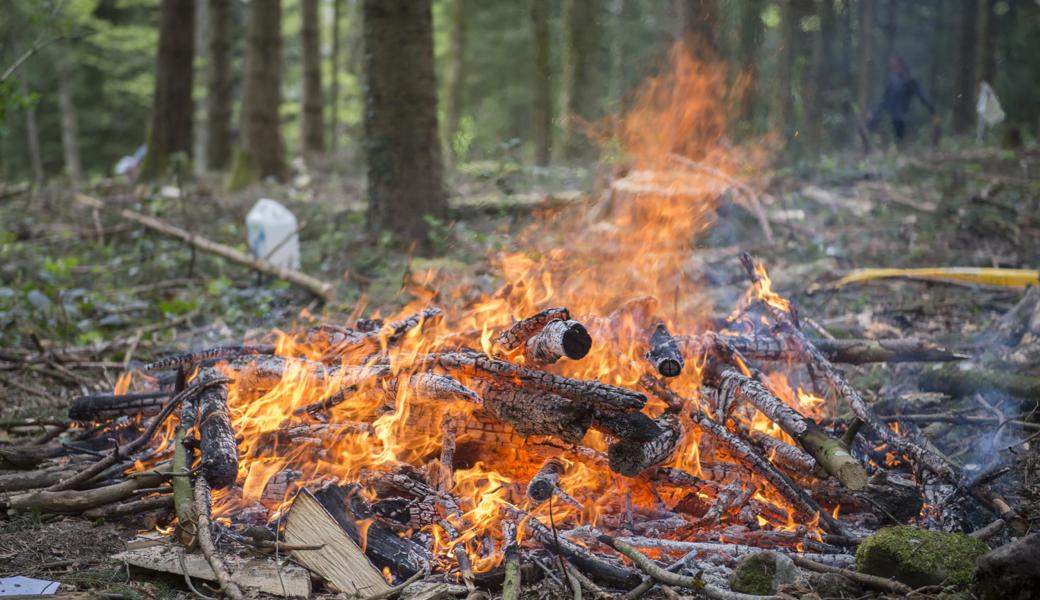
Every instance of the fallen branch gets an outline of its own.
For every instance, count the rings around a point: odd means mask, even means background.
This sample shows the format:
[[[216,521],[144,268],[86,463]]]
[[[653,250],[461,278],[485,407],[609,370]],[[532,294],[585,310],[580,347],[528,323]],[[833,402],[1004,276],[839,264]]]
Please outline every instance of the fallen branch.
[[[210,518],[211,504],[211,490],[205,478],[198,478],[194,484],[195,511],[198,524],[198,541],[200,548],[210,565],[216,577],[222,591],[232,600],[245,600],[242,591],[232,578],[216,549],[212,537]]]
[[[113,504],[106,506],[95,508],[82,513],[83,517],[91,520],[98,519],[104,519],[129,515],[153,510],[171,508],[174,504],[174,499],[170,494],[157,497],[151,497],[118,504]]]
[[[952,352],[938,345],[918,339],[837,339],[813,338],[809,341],[831,362],[853,364],[917,362],[946,362],[962,360],[970,357]],[[771,336],[755,335],[751,336],[725,336],[731,346],[748,358],[760,361],[788,361],[800,354],[798,342],[788,335]],[[675,339],[687,356],[695,356],[713,341],[702,336],[676,336]]]
[[[127,209],[123,209],[118,213],[122,218],[148,228],[168,237],[176,239],[204,252],[210,253],[240,264],[262,273],[268,274],[291,283],[308,291],[326,303],[331,301],[335,295],[335,289],[333,285],[321,281],[298,271],[279,266],[226,245],[212,241],[158,219]],[[74,199],[80,204],[90,208],[100,210],[106,208],[105,203],[95,198],[78,193]]]
[[[861,585],[884,592],[906,596],[912,593],[913,589],[898,581],[823,564],[795,554],[788,554],[796,565],[802,568],[816,572],[838,574]]]
[[[659,566],[655,562],[631,545],[605,534],[601,534],[596,539],[602,543],[614,549],[630,559],[643,571],[658,581],[665,584],[692,589],[704,589],[704,583],[700,578],[681,575],[667,570]]]

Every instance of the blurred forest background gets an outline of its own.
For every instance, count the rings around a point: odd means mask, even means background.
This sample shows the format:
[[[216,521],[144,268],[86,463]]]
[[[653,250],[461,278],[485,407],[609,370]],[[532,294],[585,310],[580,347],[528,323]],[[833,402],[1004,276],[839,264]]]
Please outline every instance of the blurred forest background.
[[[457,166],[478,160],[503,158],[538,164],[565,163],[592,158],[580,142],[587,124],[622,110],[639,82],[659,69],[674,41],[691,36],[726,62],[731,81],[748,75],[748,88],[732,117],[732,133],[744,136],[778,132],[792,156],[824,154],[856,144],[858,123],[880,99],[888,56],[901,55],[942,117],[945,132],[974,133],[974,104],[979,81],[990,82],[1007,112],[1009,144],[1034,138],[1040,125],[1040,63],[1035,53],[1040,33],[1040,5],[1032,0],[881,0],[870,2],[839,0],[531,0],[515,1],[433,0],[431,10],[436,93],[427,99],[435,102],[445,160]],[[284,149],[260,170],[279,171],[294,157],[309,154],[314,164],[358,171],[362,169],[365,11],[363,0],[182,0],[1,0],[0,63],[5,70],[0,107],[0,174],[6,181],[67,179],[83,182],[110,176],[117,162],[147,141],[153,110],[166,112],[177,134],[155,151],[183,152],[196,174],[226,170],[245,135],[243,108],[249,101],[249,60],[270,80],[263,103],[271,103],[278,119],[264,124],[280,131]],[[164,72],[181,93],[163,94],[156,81]],[[251,59],[250,35],[263,36],[264,50]],[[386,68],[405,73],[411,65],[393,60]],[[419,25],[428,0],[415,3]]]

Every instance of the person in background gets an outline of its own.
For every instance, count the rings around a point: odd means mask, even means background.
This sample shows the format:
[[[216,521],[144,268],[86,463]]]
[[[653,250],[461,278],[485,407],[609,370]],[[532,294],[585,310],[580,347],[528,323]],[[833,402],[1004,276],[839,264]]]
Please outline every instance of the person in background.
[[[918,97],[930,113],[933,127],[937,129],[940,124],[940,119],[933,104],[924,93],[918,81],[913,77],[907,64],[900,56],[894,55],[889,58],[888,65],[888,75],[882,98],[877,107],[869,113],[867,121],[868,128],[872,130],[876,128],[881,118],[882,114],[887,112],[892,124],[897,146],[902,146],[905,139],[907,120],[914,97]]]

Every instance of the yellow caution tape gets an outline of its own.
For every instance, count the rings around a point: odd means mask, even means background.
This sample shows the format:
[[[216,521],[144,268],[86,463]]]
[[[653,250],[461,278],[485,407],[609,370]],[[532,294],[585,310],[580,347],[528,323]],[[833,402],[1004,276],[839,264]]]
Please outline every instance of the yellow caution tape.
[[[946,268],[917,268],[907,269],[885,268],[870,268],[854,270],[835,283],[834,287],[841,287],[851,284],[886,278],[904,278],[960,284],[996,287],[1019,288],[1040,285],[1040,271],[1024,269],[958,267],[948,267]]]

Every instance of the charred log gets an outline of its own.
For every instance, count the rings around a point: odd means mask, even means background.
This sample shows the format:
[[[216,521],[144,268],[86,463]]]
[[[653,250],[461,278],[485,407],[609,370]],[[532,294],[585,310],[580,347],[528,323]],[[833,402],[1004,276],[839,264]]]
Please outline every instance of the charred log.
[[[529,390],[511,385],[495,382],[487,382],[479,389],[484,401],[484,410],[497,419],[509,424],[521,435],[552,435],[572,443],[578,443],[584,436],[592,422],[592,413],[587,407],[555,394]]]
[[[564,357],[577,360],[585,357],[591,348],[592,338],[584,326],[579,322],[572,320],[554,320],[546,324],[544,328],[526,342],[525,351],[525,358],[528,365],[543,365],[552,364]]]
[[[595,410],[593,414],[591,428],[621,440],[632,442],[646,442],[657,438],[662,433],[660,427],[649,417],[641,412],[622,412],[606,410]]]
[[[511,351],[521,347],[551,321],[560,320],[566,321],[570,319],[569,311],[561,306],[547,309],[522,320],[516,322],[507,329],[499,333],[494,340],[494,344],[507,351]]]
[[[69,409],[69,419],[77,421],[94,421],[126,415],[143,414],[154,414],[160,411],[165,399],[171,395],[167,392],[152,392],[121,394],[112,394],[108,393],[88,395],[75,399]]]
[[[260,345],[256,346],[226,346],[216,347],[196,352],[170,356],[145,365],[142,369],[146,371],[159,371],[179,369],[190,370],[204,362],[237,358],[246,355],[268,355],[273,354],[275,349],[273,345]]]
[[[206,387],[197,398],[199,413],[199,431],[202,467],[202,472],[208,483],[213,489],[221,489],[234,483],[238,473],[238,449],[227,403],[228,397],[228,388],[226,382]],[[210,368],[199,373],[200,381],[204,382],[219,375]]]
[[[559,480],[565,469],[564,463],[559,459],[554,457],[547,460],[528,484],[527,491],[527,496],[534,502],[539,504],[548,500],[554,493],[558,486]]]
[[[610,467],[613,471],[626,476],[635,476],[651,467],[668,461],[673,455],[680,444],[685,434],[680,417],[671,413],[665,413],[654,422],[661,433],[649,441],[639,442],[625,440],[614,443],[608,448],[608,455]]]
[[[659,374],[666,377],[675,377],[680,374],[684,366],[684,360],[678,345],[663,323],[659,323],[656,327],[649,340],[650,348],[646,355],[647,360],[651,363]]]

